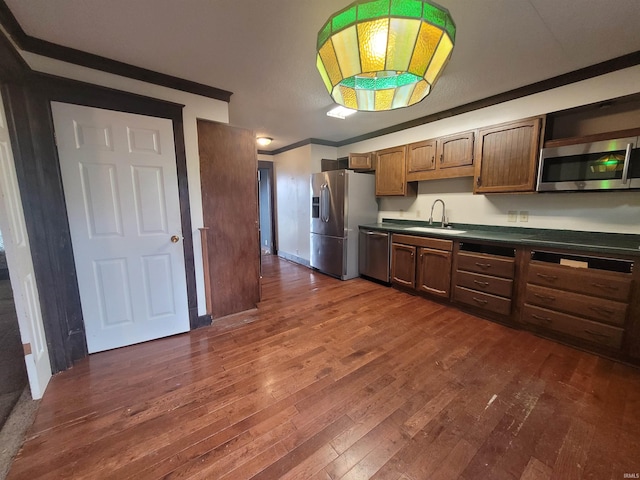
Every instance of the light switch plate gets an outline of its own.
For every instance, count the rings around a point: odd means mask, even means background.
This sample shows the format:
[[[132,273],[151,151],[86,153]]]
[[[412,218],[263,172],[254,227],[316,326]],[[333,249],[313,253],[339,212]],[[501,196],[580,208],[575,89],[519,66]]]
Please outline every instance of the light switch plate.
[[[519,215],[520,222],[528,222],[529,216],[529,212],[527,211],[521,211],[520,210]]]
[[[517,222],[518,215],[517,211],[508,211],[508,222]]]

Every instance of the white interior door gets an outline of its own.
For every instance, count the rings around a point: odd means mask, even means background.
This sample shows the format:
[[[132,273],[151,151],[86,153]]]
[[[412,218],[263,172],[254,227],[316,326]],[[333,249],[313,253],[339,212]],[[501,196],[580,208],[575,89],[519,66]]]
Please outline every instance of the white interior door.
[[[52,102],[52,108],[63,182],[89,353],[111,349],[187,331],[189,326],[185,268],[182,240],[173,126],[170,120],[81,106]]]
[[[32,397],[37,400],[42,397],[51,375],[51,369],[36,283],[20,194],[3,104],[0,97],[0,227],[2,231],[14,300],[25,357],[26,366]]]

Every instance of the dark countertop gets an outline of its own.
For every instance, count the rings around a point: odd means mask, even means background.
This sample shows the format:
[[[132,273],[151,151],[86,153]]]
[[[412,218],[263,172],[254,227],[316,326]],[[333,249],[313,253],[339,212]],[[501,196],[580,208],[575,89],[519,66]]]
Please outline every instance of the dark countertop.
[[[360,228],[419,236],[464,240],[489,241],[495,243],[502,243],[510,245],[525,245],[535,247],[562,248],[609,254],[625,255],[640,257],[640,235],[561,230],[490,226],[486,225],[458,224],[451,225],[453,229],[466,231],[458,234],[439,228],[439,223],[429,226],[427,222],[392,219],[383,219],[382,223],[367,225],[361,225]],[[426,232],[410,230],[410,227],[433,227],[433,231]]]

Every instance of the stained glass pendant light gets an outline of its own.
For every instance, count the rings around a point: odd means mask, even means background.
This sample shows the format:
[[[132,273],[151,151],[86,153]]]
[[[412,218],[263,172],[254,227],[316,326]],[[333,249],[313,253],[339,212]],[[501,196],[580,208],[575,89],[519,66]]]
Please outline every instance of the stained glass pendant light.
[[[335,102],[348,108],[363,111],[384,111],[414,105],[426,97],[435,83],[451,55],[455,40],[456,27],[448,10],[427,0],[357,0],[342,10],[332,15],[318,33],[317,50],[317,66],[326,87]]]

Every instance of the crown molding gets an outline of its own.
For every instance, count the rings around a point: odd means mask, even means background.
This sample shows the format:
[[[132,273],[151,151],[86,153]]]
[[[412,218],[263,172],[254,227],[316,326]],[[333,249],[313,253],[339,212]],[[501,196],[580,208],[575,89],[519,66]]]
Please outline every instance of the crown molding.
[[[22,50],[74,64],[141,81],[222,101],[229,103],[232,93],[228,91],[132,65],[39,39],[28,35],[22,28],[4,0],[0,0],[0,23],[6,30],[18,47]]]

